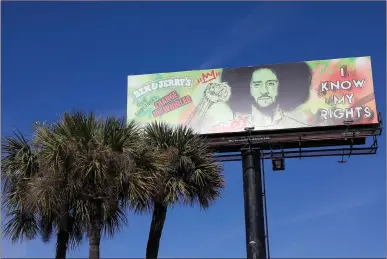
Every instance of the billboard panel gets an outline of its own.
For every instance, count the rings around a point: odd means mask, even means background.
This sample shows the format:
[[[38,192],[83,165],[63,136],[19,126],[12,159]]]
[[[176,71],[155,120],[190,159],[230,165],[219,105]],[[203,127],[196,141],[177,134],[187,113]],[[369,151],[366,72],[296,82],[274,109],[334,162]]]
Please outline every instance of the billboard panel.
[[[338,126],[343,125],[345,121],[349,122],[353,125],[374,124],[378,123],[374,92],[371,63],[370,57],[357,57],[281,64],[252,66],[248,67],[216,69],[151,74],[128,76],[128,91],[127,118],[145,124],[155,120],[163,121],[173,125],[183,124],[193,127],[197,133],[204,134],[235,132],[241,132],[247,127],[254,127],[254,131],[259,131]]]

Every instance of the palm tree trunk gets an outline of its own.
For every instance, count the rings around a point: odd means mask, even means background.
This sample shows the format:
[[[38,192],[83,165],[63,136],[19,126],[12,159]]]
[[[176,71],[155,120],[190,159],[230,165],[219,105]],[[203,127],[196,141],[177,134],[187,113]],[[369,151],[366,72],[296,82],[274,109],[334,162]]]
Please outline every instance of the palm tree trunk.
[[[95,205],[96,211],[91,223],[91,228],[89,236],[89,259],[99,259],[100,257],[100,250],[101,230],[101,220],[100,216],[101,210],[101,204],[98,200]]]
[[[56,259],[64,259],[66,258],[68,242],[69,242],[69,234],[68,230],[69,224],[68,204],[64,204],[60,206],[60,212],[59,227],[57,235],[56,252]]]
[[[89,259],[99,259],[100,257],[100,250],[99,252],[100,244],[100,236],[101,230],[99,224],[93,224],[93,228],[91,231],[91,233],[89,239]]]
[[[160,203],[155,202],[154,204],[154,208],[152,220],[149,234],[147,246],[146,251],[146,258],[149,259],[153,259],[158,258],[158,254],[161,236],[162,236],[162,232],[167,212],[167,206],[164,205]]]

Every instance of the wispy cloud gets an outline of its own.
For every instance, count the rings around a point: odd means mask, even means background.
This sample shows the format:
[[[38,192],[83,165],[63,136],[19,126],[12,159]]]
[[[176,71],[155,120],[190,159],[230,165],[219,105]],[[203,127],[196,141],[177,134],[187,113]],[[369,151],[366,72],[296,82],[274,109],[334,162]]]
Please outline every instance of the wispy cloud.
[[[268,3],[262,2],[248,15],[234,24],[230,29],[220,36],[216,49],[212,55],[199,67],[202,69],[206,69],[223,65],[228,60],[236,55],[248,45],[254,43],[259,44],[268,42],[279,29],[281,29],[288,19],[293,17],[293,15],[296,10],[290,10],[285,8],[281,8],[277,5],[273,5]]]
[[[326,205],[318,204],[305,210],[301,210],[298,214],[289,214],[285,216],[280,218],[274,217],[269,218],[269,225],[288,225],[296,223],[300,223],[324,217],[341,213],[348,211],[381,203],[381,204],[385,201],[382,201],[384,193],[380,192],[375,192],[360,196],[362,197],[356,196],[351,199],[344,199],[340,201],[335,201]],[[243,237],[245,234],[245,228],[244,221],[230,228],[223,234],[221,239],[217,240],[217,243],[221,243]]]
[[[288,215],[286,217],[274,219],[273,220],[275,224],[288,224],[304,222],[310,220],[336,214],[345,212],[346,211],[369,206],[374,204],[381,203],[381,197],[383,197],[383,194],[379,192],[374,192],[367,195],[357,196],[356,195],[354,199],[338,201],[324,205],[318,204],[314,207],[312,207],[307,210],[302,211],[298,214]]]

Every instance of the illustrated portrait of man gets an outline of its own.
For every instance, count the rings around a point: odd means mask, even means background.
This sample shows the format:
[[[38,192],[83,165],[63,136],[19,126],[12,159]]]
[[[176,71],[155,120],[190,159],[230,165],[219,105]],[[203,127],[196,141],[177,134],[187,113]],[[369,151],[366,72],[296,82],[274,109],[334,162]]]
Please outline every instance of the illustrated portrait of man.
[[[270,129],[289,128],[308,127],[306,116],[301,112],[297,108],[306,102],[309,98],[311,79],[311,70],[305,62],[295,63],[223,69],[221,76],[221,84],[208,85],[204,93],[203,100],[199,106],[199,110],[196,115],[197,120],[205,131],[211,132],[211,129],[222,123],[233,120],[239,117],[244,117],[247,121],[249,126],[253,126],[257,129]]]
[[[311,79],[311,71],[308,65],[304,62],[294,63],[251,67],[236,69],[224,69],[222,75],[222,81],[227,83],[231,88],[231,95],[228,101],[229,106],[235,117],[239,115],[248,115],[252,126],[265,128],[292,127],[297,127],[308,126],[303,115],[297,111],[298,107],[303,104],[309,99]]]

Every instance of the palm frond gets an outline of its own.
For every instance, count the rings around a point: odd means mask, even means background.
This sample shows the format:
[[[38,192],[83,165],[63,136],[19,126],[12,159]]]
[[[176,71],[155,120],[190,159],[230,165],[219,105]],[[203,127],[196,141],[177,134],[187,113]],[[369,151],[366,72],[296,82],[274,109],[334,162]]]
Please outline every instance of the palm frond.
[[[114,205],[108,207],[104,214],[105,214],[104,222],[103,227],[103,233],[105,236],[112,237],[118,232],[121,230],[123,226],[127,224],[127,220],[125,212],[119,204],[112,204]]]
[[[37,175],[39,171],[39,167],[37,162],[36,155],[29,143],[26,139],[19,131],[14,132],[14,137],[5,137],[2,146],[2,161],[1,165],[2,173],[1,177],[3,182],[2,191],[3,196],[2,202],[2,206],[6,213],[6,219],[4,231],[4,234],[14,242],[23,238],[32,239],[35,237],[38,231],[38,226],[36,217],[33,211],[27,209],[28,202],[34,203],[34,200],[27,200],[28,184],[30,180]]]
[[[38,165],[36,157],[29,143],[20,132],[15,132],[13,138],[5,137],[2,143],[2,164],[1,162],[2,179],[4,184],[3,187],[4,191],[5,191],[18,183],[22,182],[29,178],[34,176],[38,171]]]
[[[70,216],[69,221],[69,226],[70,242],[69,247],[70,249],[74,249],[80,245],[82,243],[84,235],[84,230],[81,225],[81,222],[77,221],[76,217],[72,216]]]
[[[19,209],[17,209],[10,212],[6,215],[7,220],[4,224],[4,236],[9,238],[12,242],[21,241],[25,238],[31,240],[35,238],[38,232],[39,226],[38,228],[38,223],[36,219],[35,214],[27,213]]]
[[[183,203],[192,205],[198,203],[201,208],[206,208],[221,196],[221,192],[224,186],[223,166],[214,160],[213,155],[206,142],[204,137],[195,134],[194,130],[186,126],[171,127],[164,123],[154,122],[145,127],[145,139],[148,145],[154,147],[158,153],[155,157],[164,163],[159,163],[158,169],[160,173],[159,183],[157,195],[153,199],[158,202],[162,202],[170,205],[179,203]]]
[[[49,242],[52,236],[53,232],[55,228],[54,225],[54,219],[46,216],[42,216],[39,220],[38,222],[39,226],[39,232],[43,242],[45,243]]]

